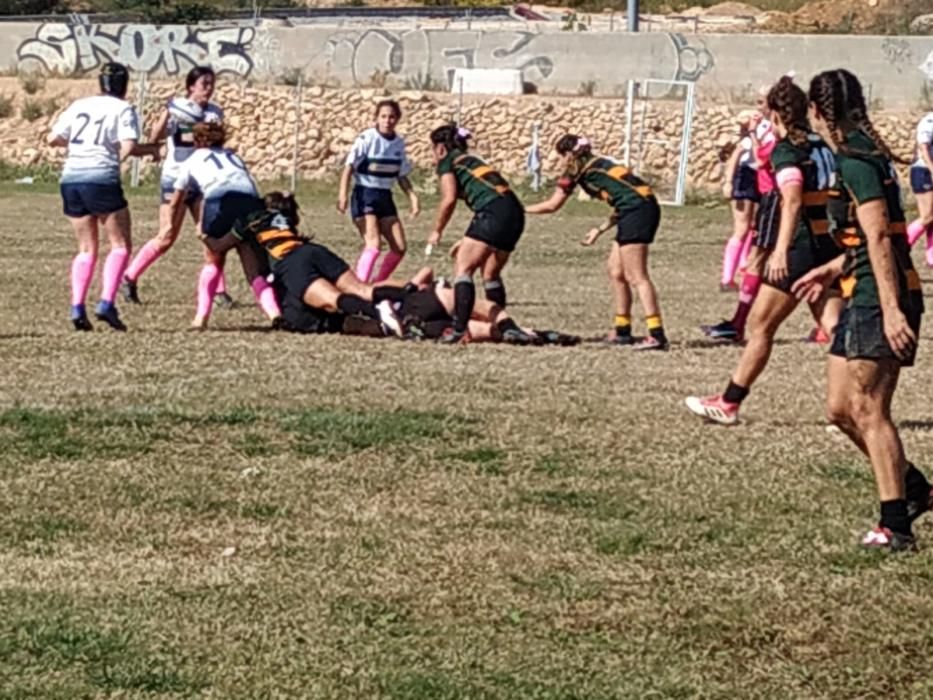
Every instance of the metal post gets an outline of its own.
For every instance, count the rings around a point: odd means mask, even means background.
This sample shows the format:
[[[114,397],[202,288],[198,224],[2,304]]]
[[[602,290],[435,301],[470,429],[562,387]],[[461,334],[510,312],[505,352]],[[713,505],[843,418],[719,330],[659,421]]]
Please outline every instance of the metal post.
[[[689,156],[689,149],[691,140],[692,124],[695,107],[695,82],[688,82],[686,94],[686,101],[681,143],[681,154],[675,191],[675,203],[679,206],[683,205],[685,197],[685,189]]]
[[[293,166],[291,178],[291,191],[294,192],[297,187],[297,181],[299,165],[300,135],[301,131],[303,82],[303,73],[300,73],[296,85],[296,100],[295,104],[296,116],[294,140],[293,162]]]
[[[629,32],[639,32],[639,0],[628,0],[627,9],[627,27]]]
[[[462,75],[458,77],[458,100],[456,122],[458,126],[462,125],[461,118],[462,118],[463,98],[464,94],[463,79]]]
[[[631,148],[633,124],[634,107],[634,103],[636,92],[636,81],[629,79],[627,87],[627,93],[625,113],[626,122],[625,127],[624,162],[625,166],[631,168]]]
[[[143,114],[145,105],[145,101],[147,93],[147,74],[143,72],[138,84],[136,99],[137,112],[141,119]],[[138,188],[140,181],[140,157],[134,157],[131,164],[131,187]]]

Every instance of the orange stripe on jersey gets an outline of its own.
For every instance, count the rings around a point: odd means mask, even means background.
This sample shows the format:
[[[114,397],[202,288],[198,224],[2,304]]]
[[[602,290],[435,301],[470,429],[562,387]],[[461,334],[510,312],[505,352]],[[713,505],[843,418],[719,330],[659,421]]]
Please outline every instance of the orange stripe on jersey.
[[[809,222],[812,232],[816,235],[824,235],[829,233],[829,220],[810,220]]]
[[[301,246],[302,242],[295,240],[289,240],[269,247],[267,249],[270,255],[278,259],[282,258],[289,252],[296,248]]]
[[[901,234],[906,234],[906,222],[895,222],[889,224],[889,233],[894,235]]]
[[[916,270],[912,269],[906,271],[906,276],[908,289],[912,291],[922,291],[922,286],[919,275]]]
[[[860,240],[855,229],[845,229],[838,238],[840,245],[847,247],[856,247],[860,244]]]
[[[290,230],[272,229],[257,234],[256,237],[257,242],[263,245],[279,239],[294,239],[295,235]]]
[[[624,178],[629,175],[631,171],[623,165],[619,165],[609,169],[607,172],[608,175],[616,179],[620,180]]]
[[[485,176],[495,171],[491,166],[487,165],[481,165],[470,171],[472,175],[478,179],[481,179]]]
[[[852,298],[856,284],[856,278],[852,275],[847,277],[841,278],[840,283],[843,298]]]
[[[802,202],[804,206],[821,206],[826,204],[829,198],[828,192],[824,190],[819,191],[803,193]]]

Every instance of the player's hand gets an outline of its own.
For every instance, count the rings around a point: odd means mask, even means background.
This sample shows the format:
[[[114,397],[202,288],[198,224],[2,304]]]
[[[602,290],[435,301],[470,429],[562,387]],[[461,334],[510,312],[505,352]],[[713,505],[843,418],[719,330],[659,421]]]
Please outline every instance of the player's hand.
[[[462,239],[460,239],[452,245],[449,251],[449,256],[452,258],[456,258],[462,243]]]
[[[416,194],[412,193],[410,196],[410,219],[414,220],[418,217],[421,212],[420,201]]]
[[[722,193],[726,199],[732,199],[732,187],[731,183],[727,182],[722,185]]]
[[[348,206],[347,196],[339,196],[336,207],[341,214],[346,214]]]
[[[767,279],[773,284],[780,284],[787,278],[788,274],[787,251],[775,249],[772,253],[768,261]]]
[[[916,345],[917,340],[916,335],[907,322],[905,315],[898,308],[890,311],[883,311],[883,325],[886,338],[895,355],[900,359],[908,359]]]
[[[593,245],[597,240],[601,234],[601,231],[597,228],[592,228],[588,233],[581,241],[581,245],[588,247]]]
[[[791,290],[798,300],[805,301],[809,303],[816,303],[823,295],[835,279],[836,273],[829,267],[825,265],[812,270],[799,279],[792,285]]]

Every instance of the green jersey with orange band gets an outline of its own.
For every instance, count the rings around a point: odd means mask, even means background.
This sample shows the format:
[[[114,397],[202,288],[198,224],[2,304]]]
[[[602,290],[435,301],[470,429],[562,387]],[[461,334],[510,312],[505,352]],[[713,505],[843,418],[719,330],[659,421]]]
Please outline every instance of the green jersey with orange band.
[[[558,179],[557,186],[569,196],[578,184],[590,196],[605,201],[619,213],[632,210],[655,196],[651,187],[644,181],[632,173],[630,169],[607,157],[594,156],[579,169],[569,169]]]
[[[457,186],[457,196],[464,201],[473,212],[481,210],[494,201],[509,194],[511,190],[509,184],[497,170],[475,155],[454,148],[437,166],[437,175],[452,173],[455,177]]]
[[[235,224],[233,235],[240,240],[246,241],[255,240],[267,253],[272,263],[281,260],[290,253],[307,242],[305,238],[299,235],[289,224],[288,220],[278,210],[266,209],[255,212],[240,220]]]
[[[920,280],[911,260],[900,188],[894,169],[889,159],[878,153],[876,145],[868,135],[860,131],[853,131],[846,135],[845,145],[849,153],[837,152],[837,190],[831,193],[829,208],[834,235],[845,251],[846,257],[841,284],[844,296],[852,306],[880,306],[877,282],[869,257],[867,238],[855,214],[859,205],[879,200],[885,205],[894,268],[897,278],[898,303],[903,311],[909,308],[924,310]]]
[[[815,236],[828,235],[830,227],[827,206],[831,189],[835,183],[835,161],[832,152],[824,142],[816,137],[811,136],[805,144],[797,145],[785,138],[777,143],[770,157],[777,181],[781,182],[781,172],[791,168],[799,169],[802,177],[802,210],[794,236],[792,245],[809,241]]]

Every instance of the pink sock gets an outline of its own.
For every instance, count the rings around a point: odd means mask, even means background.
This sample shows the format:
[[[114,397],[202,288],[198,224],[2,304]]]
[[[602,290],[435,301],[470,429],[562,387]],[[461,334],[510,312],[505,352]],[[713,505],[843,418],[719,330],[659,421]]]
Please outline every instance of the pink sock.
[[[71,268],[71,275],[72,305],[81,305],[85,304],[88,291],[93,275],[96,262],[95,257],[92,253],[83,252],[85,253],[78,253],[73,260]]]
[[[135,283],[143,273],[158,259],[162,256],[163,252],[153,239],[145,243],[130,263],[125,272],[125,278]]]
[[[927,230],[921,220],[917,219],[910,223],[907,228],[907,239],[910,247],[912,247],[917,241]]]
[[[356,273],[358,278],[364,282],[369,282],[373,268],[380,254],[379,248],[365,248],[362,252],[356,264]]]
[[[747,273],[743,275],[739,293],[739,303],[735,314],[732,320],[733,326],[738,330],[740,334],[743,334],[749,313],[761,285],[761,279],[759,275]]]
[[[379,270],[373,282],[381,282],[388,279],[403,259],[403,255],[391,250],[384,257]]]
[[[262,310],[270,320],[281,316],[281,312],[273,289],[263,277],[255,277],[251,283],[251,287],[258,302]]]
[[[222,274],[222,270],[213,264],[205,264],[202,268],[199,278],[197,293],[197,305],[196,318],[206,320],[209,318],[212,306],[214,296],[217,292],[218,281]]]
[[[755,234],[754,230],[749,230],[745,236],[741,253],[739,265],[739,269],[744,270],[747,266],[748,258]]]
[[[721,284],[725,286],[733,282],[738,265],[744,241],[731,236],[724,249]]]
[[[129,256],[129,251],[125,248],[114,248],[110,252],[105,260],[103,270],[102,281],[101,300],[111,303],[115,300],[118,288],[123,278]]]

